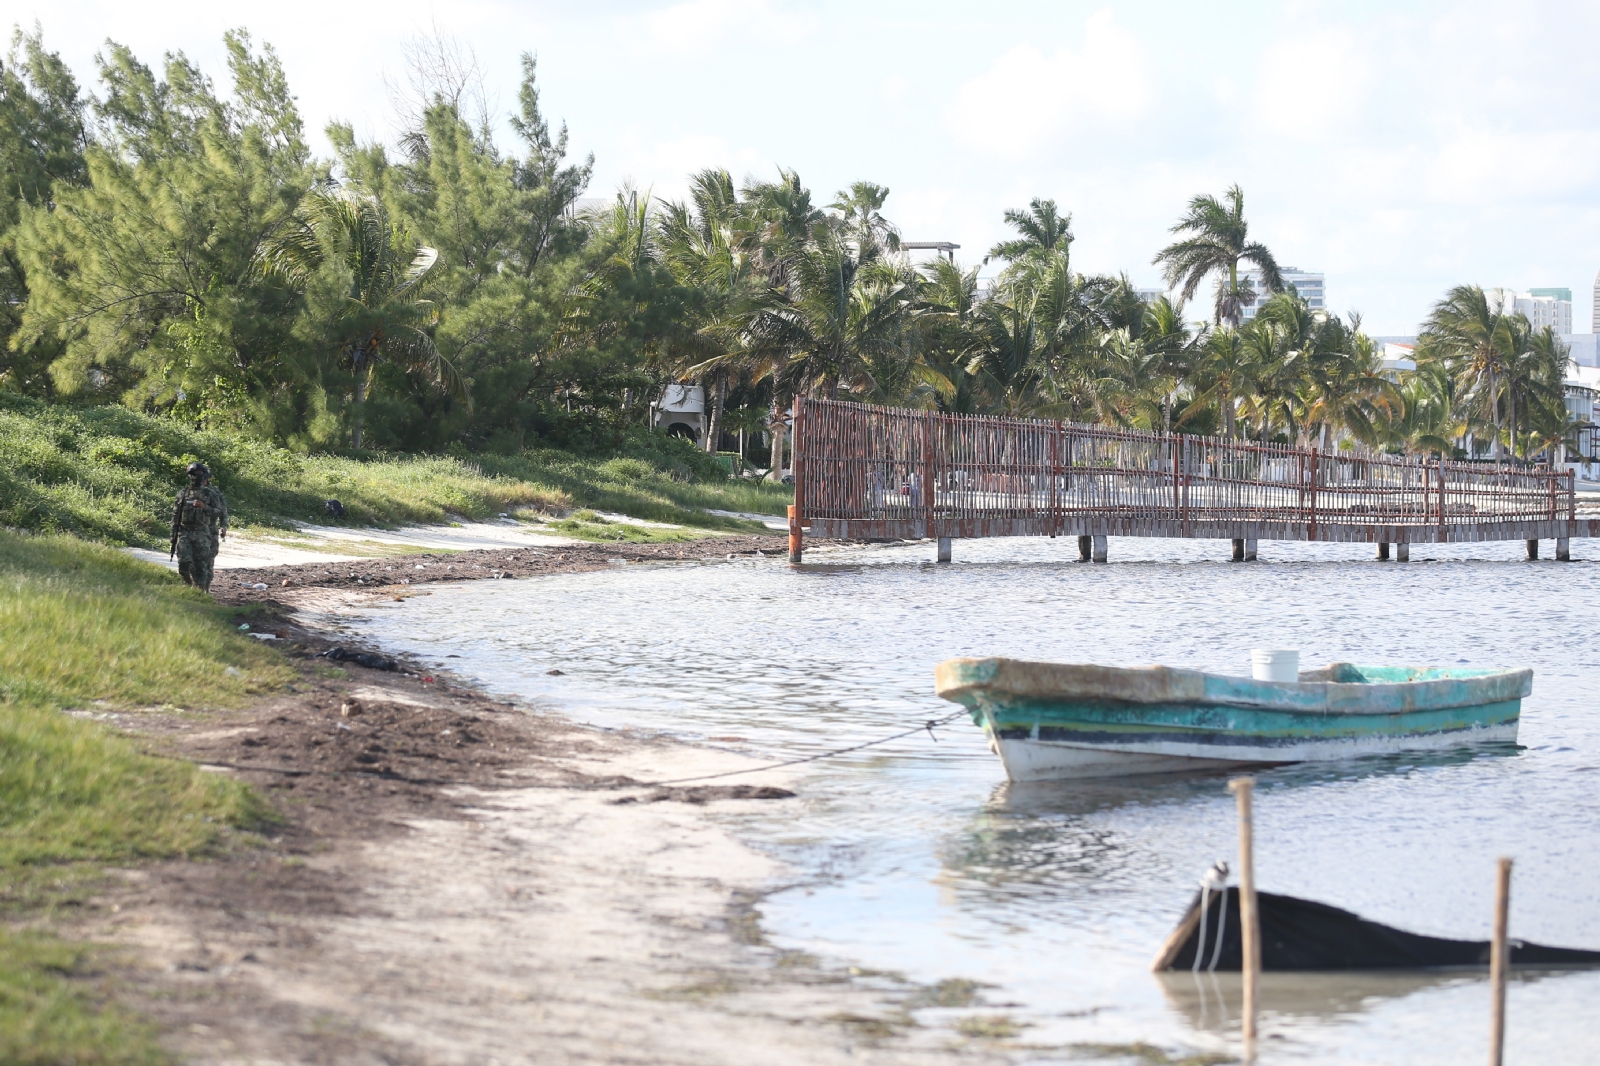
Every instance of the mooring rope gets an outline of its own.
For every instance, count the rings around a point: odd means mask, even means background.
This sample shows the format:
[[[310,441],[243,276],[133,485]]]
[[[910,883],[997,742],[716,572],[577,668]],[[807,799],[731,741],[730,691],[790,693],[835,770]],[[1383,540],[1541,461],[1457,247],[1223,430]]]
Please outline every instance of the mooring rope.
[[[874,740],[805,757],[754,767],[712,774],[653,782],[640,782],[641,786],[660,787],[709,780],[788,767],[835,757],[886,743],[925,731],[937,742],[933,730],[971,712],[963,708],[941,718],[927,721],[917,727]]]
[[[433,778],[410,777],[392,772],[360,770],[261,766],[238,764],[201,758],[193,760],[156,753],[148,753],[154,757],[240,771],[274,773],[287,776],[343,776],[364,777],[410,784],[456,786],[492,789],[552,788],[565,789],[574,786],[511,782],[479,782]],[[663,787],[777,769],[821,760],[876,746],[925,731],[937,742],[934,730],[969,712],[963,708],[939,719],[929,720],[914,728],[885,737],[797,759],[713,774],[662,781],[630,781],[625,787]]]

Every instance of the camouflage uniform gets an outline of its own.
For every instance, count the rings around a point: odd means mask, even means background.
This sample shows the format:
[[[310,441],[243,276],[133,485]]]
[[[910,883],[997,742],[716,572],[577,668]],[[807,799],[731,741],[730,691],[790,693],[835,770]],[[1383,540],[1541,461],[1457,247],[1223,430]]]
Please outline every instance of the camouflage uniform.
[[[208,591],[212,581],[214,561],[219,550],[219,536],[226,534],[228,515],[226,501],[221,491],[209,485],[208,473],[199,477],[191,476],[191,485],[179,492],[176,500],[172,526],[173,545],[179,564],[179,572],[184,582]]]

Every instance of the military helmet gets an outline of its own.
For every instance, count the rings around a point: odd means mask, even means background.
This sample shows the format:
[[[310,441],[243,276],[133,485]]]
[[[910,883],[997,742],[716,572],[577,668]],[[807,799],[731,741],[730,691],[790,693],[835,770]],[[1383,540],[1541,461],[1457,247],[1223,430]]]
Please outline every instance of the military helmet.
[[[208,467],[202,462],[197,461],[190,463],[187,467],[187,474],[192,477],[198,477],[205,478],[209,477],[211,473]]]

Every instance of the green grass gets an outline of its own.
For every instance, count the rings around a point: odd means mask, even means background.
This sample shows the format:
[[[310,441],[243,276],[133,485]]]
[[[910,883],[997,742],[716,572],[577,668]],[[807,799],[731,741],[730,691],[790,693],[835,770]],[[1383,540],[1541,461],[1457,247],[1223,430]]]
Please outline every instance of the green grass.
[[[790,487],[751,479],[689,474],[670,456],[592,458],[545,449],[508,457],[478,457],[484,470],[549,486],[566,495],[575,506],[622,514],[650,521],[668,522],[713,530],[745,532],[767,532],[759,522],[705,513],[714,510],[781,516],[794,496]]]
[[[701,539],[712,534],[708,532],[674,528],[649,527],[609,520],[590,510],[580,510],[565,518],[540,523],[539,531],[596,542],[629,543],[677,543]]]
[[[171,1061],[156,1042],[156,1034],[149,1024],[107,1002],[95,985],[94,954],[89,950],[37,932],[12,933],[0,929],[0,1062],[22,1066],[58,1066],[65,1063],[86,1066],[154,1066]]]
[[[228,499],[235,527],[282,526],[291,521],[328,522],[323,501],[338,498],[347,510],[346,526],[444,522],[453,515],[480,520],[524,508],[559,516],[576,506],[713,530],[754,532],[759,524],[705,513],[709,509],[781,515],[792,494],[786,487],[725,477],[715,461],[683,442],[640,431],[625,439],[620,457],[586,457],[549,449],[508,456],[305,456],[260,441],[192,429],[180,423],[114,406],[83,408],[54,406],[0,392],[0,526],[48,532],[68,532],[114,544],[159,547],[167,541],[172,496],[184,483],[184,467],[196,458],[207,462]]]
[[[134,713],[138,707],[169,704],[191,709],[236,705],[287,682],[294,674],[275,653],[240,634],[228,612],[165,572],[112,549],[64,536],[32,536],[0,531],[0,901],[10,919],[35,918],[48,909],[53,894],[77,892],[95,864],[207,853],[231,834],[263,823],[266,811],[247,787],[182,761],[145,755],[134,742],[94,721],[64,713],[71,707]],[[88,949],[44,936],[0,930],[0,1062],[141,1063],[163,1061],[147,1028],[109,1007],[85,983]]]

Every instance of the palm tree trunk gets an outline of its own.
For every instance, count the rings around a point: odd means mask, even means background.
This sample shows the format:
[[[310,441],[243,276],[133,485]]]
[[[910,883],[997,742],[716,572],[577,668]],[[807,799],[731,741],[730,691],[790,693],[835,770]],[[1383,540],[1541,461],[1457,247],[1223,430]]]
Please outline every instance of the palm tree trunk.
[[[1501,458],[1501,418],[1497,390],[1497,380],[1494,366],[1491,362],[1489,369],[1489,389],[1492,419],[1495,429],[1492,453],[1492,457],[1495,462],[1499,462]]]
[[[714,373],[713,402],[703,449],[709,454],[716,454],[720,440],[728,386],[727,373],[725,370]]]
[[[780,398],[775,395],[772,402],[769,423],[771,438],[771,445],[769,479],[776,481],[781,480],[783,470],[784,436],[785,432],[784,413]]]
[[[355,354],[356,370],[356,382],[352,418],[353,422],[352,445],[355,450],[362,449],[364,422],[364,406],[368,385],[368,369],[365,363],[364,352],[358,349]]]
[[[1234,439],[1235,433],[1235,426],[1234,409],[1231,395],[1225,390],[1222,396],[1222,403],[1226,437],[1230,440]]]

